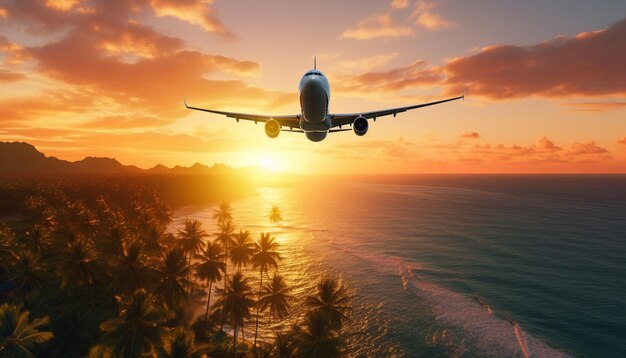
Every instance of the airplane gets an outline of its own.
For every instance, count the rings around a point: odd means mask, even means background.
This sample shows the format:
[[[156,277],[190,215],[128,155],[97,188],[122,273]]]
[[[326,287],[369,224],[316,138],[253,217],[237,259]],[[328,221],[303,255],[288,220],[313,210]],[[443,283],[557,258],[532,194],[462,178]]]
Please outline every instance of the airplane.
[[[379,117],[390,115],[395,116],[399,113],[414,109],[435,105],[460,99],[464,99],[464,95],[452,98],[426,103],[374,111],[337,114],[329,113],[330,86],[327,77],[316,68],[316,59],[314,59],[314,67],[303,75],[299,84],[299,96],[301,113],[296,115],[265,115],[230,112],[189,106],[184,99],[184,104],[187,109],[202,111],[222,115],[238,120],[245,120],[265,123],[264,127],[266,135],[271,138],[276,138],[282,131],[302,133],[311,141],[319,142],[325,139],[329,133],[353,130],[358,137],[366,134],[369,128],[368,119],[375,120]],[[341,128],[348,125],[352,128]]]

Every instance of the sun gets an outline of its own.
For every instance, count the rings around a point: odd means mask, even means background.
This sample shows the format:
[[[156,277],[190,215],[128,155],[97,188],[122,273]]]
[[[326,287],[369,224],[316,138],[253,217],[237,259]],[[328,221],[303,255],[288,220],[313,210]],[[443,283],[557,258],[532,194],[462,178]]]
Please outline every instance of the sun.
[[[265,169],[272,171],[276,171],[279,170],[279,165],[277,161],[277,160],[270,156],[265,156],[259,159],[259,165]]]

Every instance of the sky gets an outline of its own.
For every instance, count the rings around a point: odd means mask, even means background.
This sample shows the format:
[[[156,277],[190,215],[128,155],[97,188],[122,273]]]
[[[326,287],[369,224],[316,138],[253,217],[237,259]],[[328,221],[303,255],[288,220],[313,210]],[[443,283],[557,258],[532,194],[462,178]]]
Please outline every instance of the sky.
[[[76,161],[88,156],[105,156],[142,167],[224,163],[235,166],[260,165],[270,169],[319,174],[376,173],[626,173],[626,2],[622,0],[584,1],[579,0],[523,1],[502,0],[272,1],[230,0],[0,0],[0,141],[28,141],[49,156]],[[425,102],[465,94],[466,99],[377,119],[362,138],[350,132],[333,133],[320,143],[309,142],[302,134],[283,132],[277,139],[269,139],[262,125],[184,109],[183,98],[193,105],[223,110],[275,115],[299,113],[297,86],[302,75],[313,66],[313,57],[331,85],[330,111],[338,113],[368,111]]]

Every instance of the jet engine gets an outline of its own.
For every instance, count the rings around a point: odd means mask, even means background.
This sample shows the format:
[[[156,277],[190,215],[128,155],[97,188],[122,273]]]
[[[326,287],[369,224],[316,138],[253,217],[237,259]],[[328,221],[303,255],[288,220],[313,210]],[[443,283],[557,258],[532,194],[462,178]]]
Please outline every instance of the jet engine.
[[[273,119],[269,119],[265,124],[264,129],[267,136],[271,138],[276,138],[279,134],[281,130],[281,126],[279,122]]]
[[[366,134],[368,130],[368,122],[366,118],[362,116],[358,116],[355,120],[352,125],[354,133],[359,136],[362,136]]]

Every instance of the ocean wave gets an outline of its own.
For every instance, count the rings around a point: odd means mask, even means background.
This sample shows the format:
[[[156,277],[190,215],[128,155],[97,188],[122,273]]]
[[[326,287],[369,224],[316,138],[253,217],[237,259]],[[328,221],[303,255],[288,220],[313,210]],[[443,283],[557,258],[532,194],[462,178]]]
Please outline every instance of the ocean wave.
[[[333,247],[367,262],[371,268],[379,273],[399,275],[404,289],[411,291],[424,300],[435,319],[445,327],[460,329],[466,337],[469,344],[482,355],[494,357],[519,357],[526,358],[535,357],[558,358],[572,356],[567,353],[552,347],[526,331],[515,321],[508,316],[496,313],[492,307],[483,299],[477,296],[472,297],[446,288],[425,280],[418,272],[431,270],[418,262],[410,262],[400,256],[384,255],[363,252],[349,245],[332,241]]]

